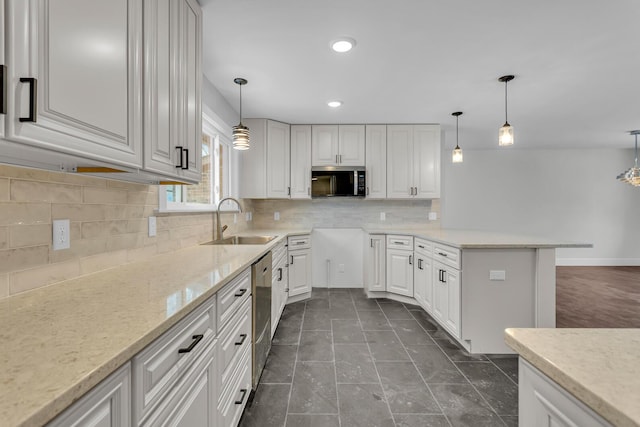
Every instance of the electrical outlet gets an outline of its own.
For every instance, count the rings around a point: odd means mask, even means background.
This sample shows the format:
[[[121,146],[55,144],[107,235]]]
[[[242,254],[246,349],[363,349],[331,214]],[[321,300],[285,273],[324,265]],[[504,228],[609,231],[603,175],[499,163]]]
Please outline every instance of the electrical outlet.
[[[157,221],[155,216],[150,216],[148,219],[148,235],[149,237],[153,237],[157,235]]]
[[[276,211],[275,213],[274,211],[274,219],[275,221],[279,221],[280,219],[280,213]]]
[[[59,250],[66,249],[70,248],[70,222],[67,218],[66,220],[53,220],[53,250]]]
[[[433,221],[437,220],[438,216],[437,217],[437,212],[429,212],[428,215],[428,220]]]
[[[252,213],[250,212],[246,212],[245,215],[245,219],[248,223],[249,222],[252,220]]]
[[[339,264],[338,267],[338,272],[343,273],[345,272],[345,264]]]
[[[381,221],[385,221],[386,219],[386,214],[385,212],[381,212],[380,215],[380,219]]]

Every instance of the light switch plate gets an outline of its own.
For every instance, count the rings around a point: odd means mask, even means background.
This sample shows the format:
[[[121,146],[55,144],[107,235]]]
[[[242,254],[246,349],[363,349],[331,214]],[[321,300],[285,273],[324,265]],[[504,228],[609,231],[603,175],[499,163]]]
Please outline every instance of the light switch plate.
[[[429,212],[428,217],[428,219],[431,221],[433,221],[437,220],[437,212]]]
[[[53,238],[52,242],[53,250],[59,250],[66,249],[70,248],[70,220],[66,219],[67,220],[53,220]]]
[[[489,275],[489,279],[492,281],[502,281],[506,280],[506,271],[504,270],[490,270]]]
[[[385,221],[386,219],[386,214],[385,212],[381,212],[380,215],[380,219],[381,221]]]
[[[153,237],[157,235],[157,221],[155,216],[150,216],[148,219],[148,235],[149,237]]]
[[[280,213],[276,211],[275,213],[274,211],[274,219],[275,221],[279,221],[280,219]]]

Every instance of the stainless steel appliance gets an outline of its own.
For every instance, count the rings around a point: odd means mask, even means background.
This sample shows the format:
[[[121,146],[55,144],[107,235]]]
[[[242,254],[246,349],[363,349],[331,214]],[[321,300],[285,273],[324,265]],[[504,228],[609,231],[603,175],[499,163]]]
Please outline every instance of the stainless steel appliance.
[[[366,193],[366,176],[365,167],[340,167],[329,166],[325,167],[312,167],[312,178],[311,193],[312,197],[365,197]]]
[[[253,367],[252,372],[252,385],[254,390],[256,389],[270,350],[271,344],[271,306],[272,254],[269,252],[252,265],[252,293],[253,297],[252,306],[252,338]]]

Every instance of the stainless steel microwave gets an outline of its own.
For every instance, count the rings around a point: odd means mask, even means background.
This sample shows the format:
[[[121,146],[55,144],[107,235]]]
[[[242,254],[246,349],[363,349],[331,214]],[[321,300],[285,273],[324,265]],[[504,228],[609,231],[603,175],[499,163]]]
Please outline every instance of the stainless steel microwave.
[[[365,197],[366,184],[365,167],[341,167],[328,166],[324,167],[312,167],[312,178],[311,193],[312,197]]]

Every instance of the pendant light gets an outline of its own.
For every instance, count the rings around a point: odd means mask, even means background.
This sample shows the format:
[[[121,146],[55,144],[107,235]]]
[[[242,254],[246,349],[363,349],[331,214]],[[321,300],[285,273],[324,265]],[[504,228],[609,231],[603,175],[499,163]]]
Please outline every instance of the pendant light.
[[[513,145],[514,141],[514,134],[513,127],[508,123],[507,116],[507,86],[508,82],[514,79],[514,75],[506,75],[499,78],[499,81],[505,83],[505,124],[500,128],[499,133],[499,146],[506,146]]]
[[[459,132],[458,127],[458,122],[459,116],[463,114],[462,112],[455,112],[451,115],[456,117],[456,146],[452,153],[452,162],[455,163],[462,163],[463,161],[463,155],[462,150],[459,146],[458,139]]]
[[[242,124],[242,98],[241,89],[243,85],[247,84],[247,80],[243,78],[235,78],[234,82],[240,86],[240,123],[233,127],[233,148],[237,150],[247,150],[250,148],[249,133],[249,128]]]
[[[630,168],[626,171],[617,176],[617,179],[621,181],[629,184],[636,187],[640,187],[640,169],[638,166],[638,135],[640,134],[640,130],[630,131],[630,134],[635,136],[635,162],[634,166]]]

